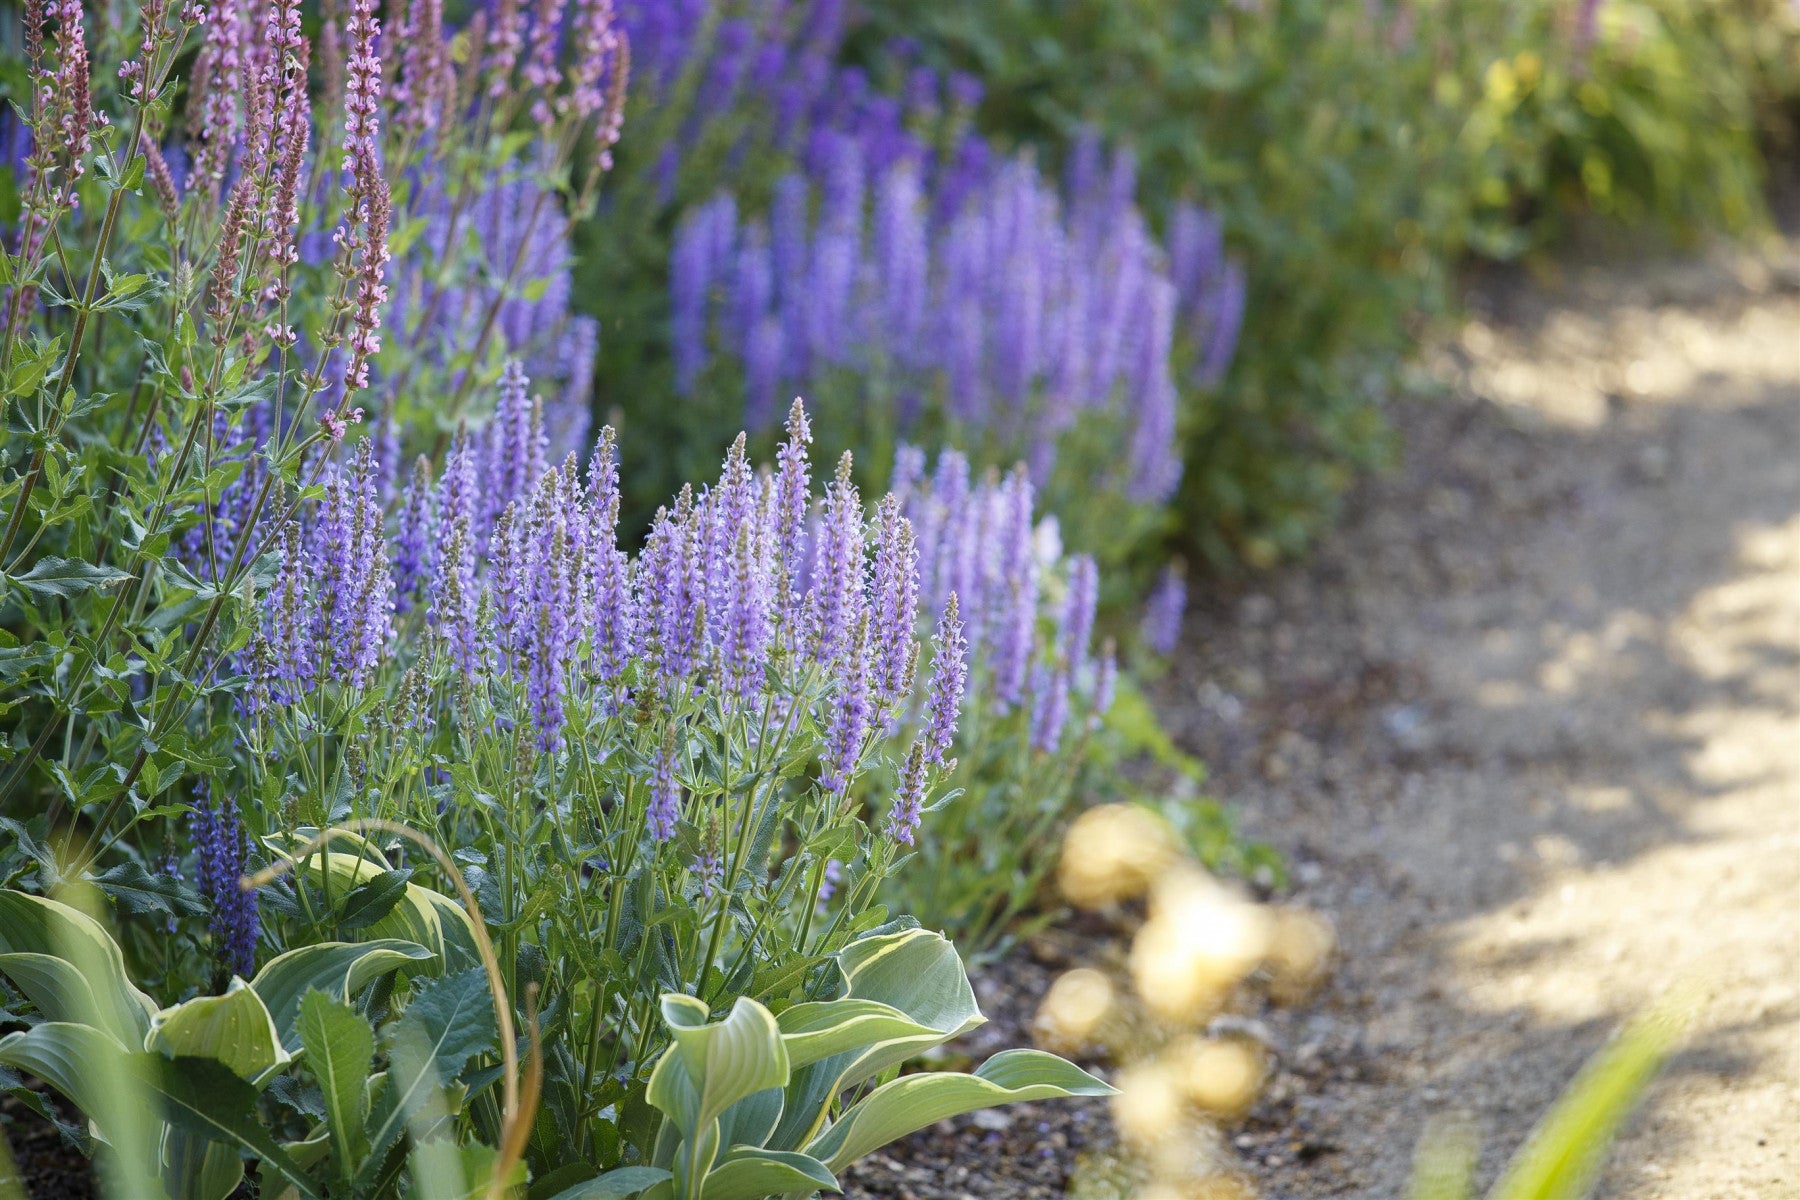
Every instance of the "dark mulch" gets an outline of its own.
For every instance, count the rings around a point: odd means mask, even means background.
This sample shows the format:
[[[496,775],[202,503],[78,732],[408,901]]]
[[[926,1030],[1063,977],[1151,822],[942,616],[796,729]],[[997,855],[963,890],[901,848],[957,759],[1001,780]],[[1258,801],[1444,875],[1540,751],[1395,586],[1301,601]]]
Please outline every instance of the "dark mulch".
[[[88,1161],[54,1126],[10,1096],[0,1097],[0,1129],[9,1144],[25,1195],[30,1200],[95,1200],[97,1193]],[[48,1098],[64,1119],[73,1123],[80,1120],[76,1111],[53,1093],[45,1092]],[[6,1181],[0,1173],[0,1185]]]

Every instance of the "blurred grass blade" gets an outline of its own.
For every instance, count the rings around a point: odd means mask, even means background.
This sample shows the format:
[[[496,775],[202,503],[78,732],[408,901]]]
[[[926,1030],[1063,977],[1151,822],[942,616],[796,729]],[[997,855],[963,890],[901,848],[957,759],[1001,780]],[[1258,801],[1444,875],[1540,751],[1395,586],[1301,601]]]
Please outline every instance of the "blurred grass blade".
[[[1533,1132],[1492,1191],[1488,1200],[1575,1200],[1588,1194],[1596,1181],[1613,1141],[1686,1029],[1692,1014],[1692,1004],[1667,998],[1647,1014],[1632,1021],[1618,1036],[1596,1053]]]
[[[1478,1145],[1472,1128],[1463,1121],[1433,1121],[1427,1128],[1416,1153],[1411,1187],[1408,1193],[1410,1200],[1468,1200],[1474,1194],[1474,1174],[1478,1157]]]
[[[3,1130],[0,1130],[0,1200],[28,1200],[23,1184],[23,1178],[18,1169]]]
[[[111,1200],[164,1200],[160,1179],[160,1143],[163,1125],[157,1118],[157,1102],[133,1066],[131,1055],[103,1053],[84,1063],[84,1090],[92,1106],[84,1111],[104,1136],[104,1146],[96,1149],[96,1164],[103,1194]],[[66,904],[77,913],[49,925],[56,952],[90,985],[86,993],[70,998],[92,1007],[77,1020],[98,1029],[106,1029],[117,1014],[99,1003],[96,991],[124,979],[121,953],[104,926],[87,914],[105,911],[97,891],[86,884],[67,884],[58,897],[58,911]]]

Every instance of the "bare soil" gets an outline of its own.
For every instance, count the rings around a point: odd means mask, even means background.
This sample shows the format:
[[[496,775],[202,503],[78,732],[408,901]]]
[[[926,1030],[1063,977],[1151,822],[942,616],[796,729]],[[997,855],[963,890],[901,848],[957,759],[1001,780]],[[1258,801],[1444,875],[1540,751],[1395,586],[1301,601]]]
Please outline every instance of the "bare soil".
[[[1247,831],[1286,853],[1298,898],[1335,917],[1344,957],[1331,985],[1304,1009],[1264,1016],[1281,1063],[1262,1105],[1230,1137],[1247,1175],[1265,1197],[1402,1197],[1419,1135],[1435,1117],[1470,1119],[1483,1138],[1482,1181],[1491,1179],[1583,1062],[1620,1022],[1678,983],[1706,995],[1697,1026],[1615,1151],[1600,1194],[1654,1200],[1790,1200],[1800,1196],[1800,241],[1652,260],[1614,254],[1533,281],[1511,273],[1472,284],[1469,323],[1426,364],[1440,394],[1394,403],[1400,461],[1356,491],[1346,521],[1307,564],[1201,600],[1160,701],[1179,741],[1204,756]],[[857,1169],[849,1196],[1056,1197],[1083,1149],[1110,1144],[1103,1105],[1065,1105],[944,1126]],[[1013,1035],[1056,971],[1025,958],[988,977],[989,1011]]]

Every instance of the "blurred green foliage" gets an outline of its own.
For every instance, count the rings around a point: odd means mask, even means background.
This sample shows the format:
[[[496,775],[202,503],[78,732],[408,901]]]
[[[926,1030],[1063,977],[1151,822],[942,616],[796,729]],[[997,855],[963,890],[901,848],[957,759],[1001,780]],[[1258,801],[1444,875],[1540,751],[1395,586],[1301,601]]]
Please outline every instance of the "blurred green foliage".
[[[1237,360],[1225,388],[1189,396],[1184,426],[1187,468],[1178,508],[1180,536],[1216,564],[1241,560],[1260,567],[1304,548],[1358,469],[1381,461],[1389,445],[1380,411],[1424,325],[1449,309],[1454,271],[1468,257],[1512,258],[1548,244],[1581,211],[1647,224],[1679,240],[1707,230],[1746,231],[1763,221],[1761,143],[1783,143],[1783,101],[1800,94],[1800,21],[1785,0],[1605,0],[1588,35],[1580,0],[1421,0],[1415,3],[1329,0],[994,0],[955,6],[924,0],[870,0],[860,53],[874,61],[897,36],[915,41],[928,61],[976,73],[988,88],[979,120],[999,140],[1035,144],[1054,160],[1087,123],[1138,152],[1143,203],[1154,216],[1185,195],[1220,213],[1249,275],[1249,303]]]

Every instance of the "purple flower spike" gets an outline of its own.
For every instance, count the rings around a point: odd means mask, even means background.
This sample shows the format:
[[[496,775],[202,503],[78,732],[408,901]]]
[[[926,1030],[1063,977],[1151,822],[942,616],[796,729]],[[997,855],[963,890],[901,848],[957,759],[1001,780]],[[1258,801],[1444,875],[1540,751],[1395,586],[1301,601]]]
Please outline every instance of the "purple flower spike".
[[[827,488],[819,539],[814,556],[809,608],[811,646],[814,660],[822,665],[837,665],[850,650],[857,624],[862,615],[866,596],[863,511],[857,490],[851,479],[852,456],[847,452],[842,456],[836,477]]]
[[[806,561],[806,521],[811,489],[809,447],[812,437],[803,402],[797,397],[791,406],[786,426],[788,438],[777,450],[778,466],[775,487],[775,547],[781,561],[776,585],[780,619],[786,624],[790,649],[795,648],[800,626],[800,582],[802,566]]]
[[[418,600],[426,595],[432,584],[432,558],[437,519],[436,495],[433,488],[429,460],[421,456],[416,461],[402,500],[395,550],[395,587],[398,610],[403,613],[409,611]]]
[[[1035,670],[1033,683],[1034,701],[1031,738],[1033,747],[1041,752],[1052,753],[1057,749],[1067,720],[1069,707],[1070,676],[1067,667],[1058,667],[1050,671],[1040,667]]]
[[[246,838],[238,808],[233,798],[216,796],[208,780],[196,784],[196,800],[191,817],[199,887],[212,903],[210,923],[215,952],[223,964],[236,975],[247,978],[255,973],[255,952],[260,929],[256,893],[244,891],[238,884],[246,865]]]
[[[926,782],[927,746],[923,740],[915,740],[908,753],[886,824],[886,833],[897,843],[909,846],[914,844],[916,832],[921,821]]]
[[[967,643],[963,636],[963,625],[960,619],[958,595],[951,592],[938,625],[934,642],[933,669],[927,697],[924,740],[926,761],[933,766],[946,768],[953,760],[949,757],[955,741],[967,675]]]
[[[1038,599],[1037,565],[1032,544],[1033,487],[1023,470],[1017,470],[1003,484],[998,498],[1002,509],[999,528],[1001,584],[997,632],[994,689],[996,704],[1003,712],[1021,703],[1036,639]]]
[[[610,683],[618,678],[634,651],[634,626],[630,592],[629,561],[616,542],[620,500],[615,431],[609,425],[603,429],[590,464],[588,487],[589,547],[592,647],[596,669],[603,681]]]
[[[874,582],[874,622],[869,650],[873,663],[873,688],[878,712],[892,712],[912,690],[915,661],[912,635],[916,624],[919,585],[918,555],[911,522],[901,515],[900,499],[891,493],[882,500],[878,511]]]
[[[1141,628],[1145,645],[1158,655],[1167,657],[1173,653],[1178,643],[1187,604],[1187,585],[1179,565],[1172,564],[1164,569],[1147,602]]]
[[[1090,555],[1079,555],[1070,561],[1066,596],[1061,626],[1062,638],[1060,653],[1063,662],[1071,673],[1079,674],[1086,664],[1098,597],[1098,569],[1095,561]]]
[[[675,743],[675,731],[671,728],[654,759],[647,819],[652,838],[659,843],[665,843],[674,837],[681,810],[681,791],[675,777],[676,756]]]
[[[837,692],[833,697],[827,731],[825,763],[820,782],[826,792],[841,796],[847,794],[862,758],[863,741],[870,727],[870,700],[869,623],[866,616],[859,620],[850,635]]]

